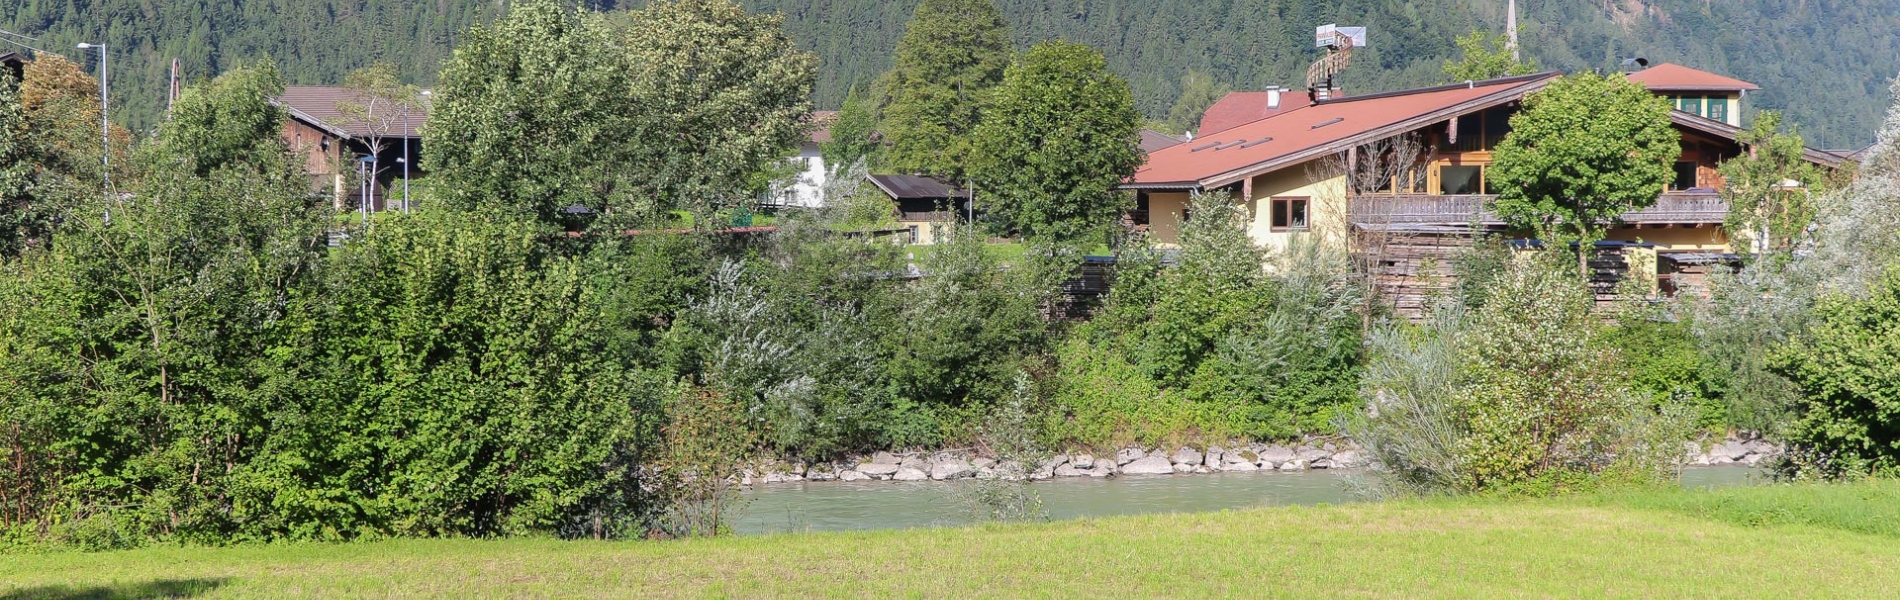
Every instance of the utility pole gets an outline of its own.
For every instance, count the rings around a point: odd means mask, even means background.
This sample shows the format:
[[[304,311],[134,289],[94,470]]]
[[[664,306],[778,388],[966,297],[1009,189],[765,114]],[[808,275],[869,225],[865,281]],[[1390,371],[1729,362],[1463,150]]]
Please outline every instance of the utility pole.
[[[169,115],[179,95],[178,80],[179,60],[175,57],[172,61],[169,82],[167,111]]]
[[[108,109],[109,104],[108,81],[108,56],[106,46],[102,44],[82,43],[77,44],[77,48],[83,50],[95,48],[99,50],[100,62],[101,125],[102,129],[102,160],[105,191],[108,200],[111,199],[110,164],[110,143]]]
[[[1507,25],[1508,45],[1511,51],[1513,62],[1521,62],[1518,41],[1518,33],[1515,0],[1507,0]]]

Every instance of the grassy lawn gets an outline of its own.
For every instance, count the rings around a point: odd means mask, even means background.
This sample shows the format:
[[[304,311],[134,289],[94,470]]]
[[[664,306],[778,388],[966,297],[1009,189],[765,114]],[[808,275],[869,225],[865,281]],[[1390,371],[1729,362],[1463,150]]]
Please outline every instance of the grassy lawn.
[[[773,536],[668,542],[608,542],[415,540],[337,545],[308,544],[222,548],[157,548],[126,552],[11,555],[0,559],[0,598],[206,597],[912,597],[1764,597],[1885,597],[1900,585],[1900,484],[1734,489],[1715,492],[1649,492],[1537,501],[1474,500],[1279,508],[1189,515],[1159,515],[1015,526]]]

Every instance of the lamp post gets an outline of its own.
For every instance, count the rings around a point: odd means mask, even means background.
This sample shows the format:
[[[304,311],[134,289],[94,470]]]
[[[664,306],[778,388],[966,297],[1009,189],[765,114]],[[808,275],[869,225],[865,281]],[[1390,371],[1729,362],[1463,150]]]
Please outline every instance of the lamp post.
[[[404,156],[396,158],[397,162],[402,165],[403,173],[403,210],[404,214],[409,214],[410,209],[409,182],[409,161],[407,160],[408,150],[407,140],[404,141]]]
[[[100,86],[101,108],[102,146],[102,159],[104,186],[109,201],[111,193],[110,170],[109,156],[110,152],[108,108],[108,56],[105,44],[79,43],[76,47],[81,50],[98,49],[100,58]]]

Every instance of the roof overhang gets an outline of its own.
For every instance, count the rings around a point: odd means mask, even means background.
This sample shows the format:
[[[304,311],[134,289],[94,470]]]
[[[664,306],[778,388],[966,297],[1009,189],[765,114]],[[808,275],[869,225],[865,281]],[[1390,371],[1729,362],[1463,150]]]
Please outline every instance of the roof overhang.
[[[1204,188],[1214,188],[1237,182],[1256,175],[1342,151],[1352,147],[1368,143],[1424,127],[1430,124],[1521,99],[1525,95],[1546,86],[1562,73],[1555,71],[1548,71],[1543,73],[1488,81],[1488,86],[1518,80],[1523,83],[1476,98],[1424,113],[1384,126],[1276,157],[1272,159],[1205,178],[1198,183]],[[1321,103],[1340,103],[1474,86],[1476,81],[1429,88],[1342,98]]]
[[[1670,117],[1673,124],[1689,129],[1740,143],[1738,137],[1742,129],[1723,122],[1706,118],[1699,115],[1678,110],[1671,110]],[[1829,168],[1839,168],[1844,160],[1841,156],[1821,150],[1803,146],[1803,157],[1810,162]]]
[[[313,116],[289,104],[283,102],[276,98],[268,99],[273,104],[285,108],[293,119],[320,130],[326,133],[344,140],[353,139],[349,133],[341,128]]]

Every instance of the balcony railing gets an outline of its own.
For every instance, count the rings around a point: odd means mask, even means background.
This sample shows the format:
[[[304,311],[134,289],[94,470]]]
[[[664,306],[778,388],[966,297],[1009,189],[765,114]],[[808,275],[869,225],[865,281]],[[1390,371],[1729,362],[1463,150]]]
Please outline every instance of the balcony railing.
[[[1501,226],[1504,222],[1483,208],[1495,195],[1445,195],[1402,194],[1356,196],[1350,202],[1351,220],[1356,223],[1390,225],[1412,224],[1467,225]],[[1622,222],[1634,224],[1718,224],[1725,221],[1729,205],[1716,194],[1669,193],[1661,195],[1653,206],[1621,215]]]

